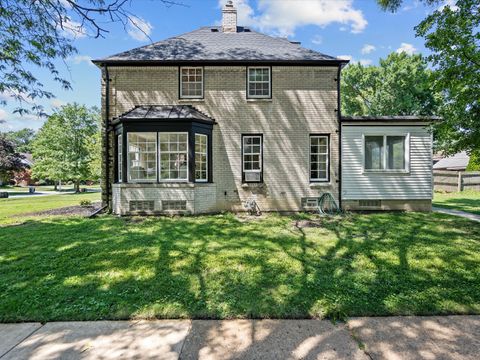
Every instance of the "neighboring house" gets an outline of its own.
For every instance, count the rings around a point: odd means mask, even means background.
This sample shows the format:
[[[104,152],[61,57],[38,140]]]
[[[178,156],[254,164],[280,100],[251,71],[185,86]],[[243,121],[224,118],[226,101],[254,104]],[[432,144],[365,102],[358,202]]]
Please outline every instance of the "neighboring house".
[[[398,118],[340,118],[339,84],[341,68],[348,62],[301,47],[299,43],[258,33],[246,27],[238,26],[236,10],[230,2],[223,9],[222,26],[204,27],[185,34],[93,62],[102,69],[102,99],[104,147],[103,162],[103,200],[116,214],[186,212],[201,213],[245,210],[245,204],[255,200],[262,211],[297,211],[311,208],[319,196],[328,191],[345,209],[404,209],[427,210],[431,209],[431,134],[427,131],[428,119],[408,117]]]
[[[20,171],[15,172],[13,175],[14,175],[13,180],[14,181],[16,186],[27,186],[31,184],[31,178],[33,163],[33,159],[32,154],[28,153],[20,153],[23,157],[22,162],[25,168]]]
[[[465,171],[468,165],[470,158],[468,154],[464,151],[448,157],[444,157],[434,164],[433,167],[434,170],[444,170],[461,171]]]

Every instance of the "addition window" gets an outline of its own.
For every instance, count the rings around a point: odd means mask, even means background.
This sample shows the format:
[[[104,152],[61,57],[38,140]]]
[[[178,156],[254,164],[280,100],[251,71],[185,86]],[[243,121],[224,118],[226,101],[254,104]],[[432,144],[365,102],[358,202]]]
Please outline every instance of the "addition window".
[[[159,145],[160,167],[160,181],[188,181],[188,133],[181,133],[159,133]]]
[[[262,171],[263,153],[262,144],[263,140],[262,135],[242,135],[242,180],[245,182],[261,182],[263,176]]]
[[[122,158],[123,154],[122,141],[122,134],[121,134],[117,136],[117,170],[118,182],[122,182],[122,165],[123,167]]]
[[[181,67],[180,70],[180,98],[203,98],[203,67]]]
[[[367,171],[407,171],[408,165],[408,143],[409,135],[364,135],[364,169]]]
[[[310,135],[310,181],[312,182],[329,181],[329,135]]]
[[[271,98],[271,67],[248,67],[248,73],[247,90],[248,98]]]
[[[208,180],[208,139],[207,135],[201,134],[195,134],[195,181],[200,182],[207,182]]]
[[[157,156],[156,152],[157,142],[157,133],[153,132],[141,132],[137,133],[128,133],[128,180],[134,182],[149,182],[156,181],[157,175]]]

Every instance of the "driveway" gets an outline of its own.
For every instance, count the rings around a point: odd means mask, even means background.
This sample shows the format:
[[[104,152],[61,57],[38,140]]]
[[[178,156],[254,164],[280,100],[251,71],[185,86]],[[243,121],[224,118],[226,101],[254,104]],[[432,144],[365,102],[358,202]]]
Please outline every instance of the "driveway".
[[[334,324],[326,320],[192,320],[116,321],[82,322],[68,322],[9,324],[0,325],[0,359],[7,359],[362,359],[477,359],[480,352],[480,316],[447,316],[443,317],[398,317],[354,318],[345,323]]]

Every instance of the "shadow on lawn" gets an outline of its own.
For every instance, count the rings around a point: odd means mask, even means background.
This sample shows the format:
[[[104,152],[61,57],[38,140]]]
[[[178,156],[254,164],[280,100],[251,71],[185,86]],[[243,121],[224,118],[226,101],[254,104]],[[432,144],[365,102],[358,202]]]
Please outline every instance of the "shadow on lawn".
[[[106,216],[95,220],[75,219],[32,221],[20,226],[11,226],[0,229],[0,321],[31,321],[190,317],[195,318],[271,317],[280,318],[330,317],[335,318],[364,315],[462,313],[479,313],[480,291],[478,284],[480,261],[480,227],[466,220],[440,215],[414,213],[357,215],[334,219],[320,219],[321,228],[303,228],[297,225],[300,217],[270,216],[264,219],[242,222],[233,215],[175,218],[120,219]]]
[[[480,199],[476,198],[453,198],[449,199],[447,198],[435,203],[434,206],[449,208],[468,212],[480,215]]]

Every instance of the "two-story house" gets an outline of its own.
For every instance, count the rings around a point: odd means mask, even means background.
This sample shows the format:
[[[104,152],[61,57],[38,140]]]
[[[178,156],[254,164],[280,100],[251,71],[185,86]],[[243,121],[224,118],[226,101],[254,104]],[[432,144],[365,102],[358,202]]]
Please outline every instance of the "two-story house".
[[[271,37],[237,25],[237,13],[230,1],[223,9],[222,25],[204,27],[191,32],[95,61],[102,71],[103,159],[103,201],[117,214],[152,213],[207,213],[227,210],[242,211],[253,199],[262,211],[300,211],[312,206],[321,194],[330,193],[344,209],[406,209],[429,210],[431,206],[431,136],[427,127],[429,120],[410,117],[378,118],[342,118],[340,112],[340,70],[349,62],[302,47],[299,43],[283,38]]]

